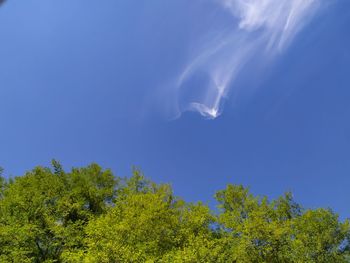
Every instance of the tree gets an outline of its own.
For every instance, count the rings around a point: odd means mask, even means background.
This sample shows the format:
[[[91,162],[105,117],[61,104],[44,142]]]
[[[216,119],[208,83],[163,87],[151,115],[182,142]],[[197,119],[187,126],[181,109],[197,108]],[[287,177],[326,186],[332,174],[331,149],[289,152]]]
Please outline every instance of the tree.
[[[134,175],[119,188],[118,194],[114,202],[115,206],[109,210],[106,214],[90,222],[86,229],[87,235],[87,252],[84,258],[86,262],[159,262],[166,258],[176,257],[173,251],[183,248],[197,236],[208,237],[211,235],[209,225],[213,220],[208,207],[201,204],[188,204],[174,196],[169,185],[157,185],[145,179],[139,170],[134,170]],[[81,261],[81,258],[77,257]]]
[[[65,172],[59,162],[53,161],[52,168],[38,167],[22,176],[9,181],[0,176],[0,262],[28,263],[81,262],[91,263],[138,262],[177,262],[182,263],[209,262],[298,263],[349,262],[349,239],[350,233],[348,221],[341,222],[336,214],[329,209],[304,209],[293,200],[291,192],[271,201],[266,197],[254,196],[249,189],[239,185],[230,185],[215,194],[218,205],[218,210],[212,210],[203,203],[189,203],[174,195],[172,188],[167,184],[157,184],[145,178],[140,170],[134,169],[131,178],[116,178],[109,169],[104,170],[96,164],[81,168],[74,168],[69,172]]]
[[[59,262],[63,252],[80,248],[84,235],[84,227],[90,219],[102,213],[107,206],[107,202],[113,198],[115,179],[109,170],[104,171],[98,166],[94,164],[85,168],[75,169],[70,173],[53,173],[49,168],[38,167],[21,177],[15,178],[14,182],[9,184],[4,191],[4,196],[0,202],[0,262]]]
[[[222,228],[222,235],[229,247],[227,251],[228,257],[238,262],[344,262],[346,252],[341,248],[349,232],[349,222],[341,223],[336,215],[331,211],[326,209],[308,210],[303,210],[299,205],[294,202],[290,193],[288,193],[276,200],[271,202],[265,197],[256,197],[249,193],[248,189],[241,186],[228,185],[226,189],[218,192],[216,195],[221,211],[218,217],[218,221]]]

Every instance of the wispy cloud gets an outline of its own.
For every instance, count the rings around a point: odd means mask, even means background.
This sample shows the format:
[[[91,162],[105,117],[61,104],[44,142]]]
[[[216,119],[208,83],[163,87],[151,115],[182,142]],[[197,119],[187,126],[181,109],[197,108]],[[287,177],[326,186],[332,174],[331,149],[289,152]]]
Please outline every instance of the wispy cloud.
[[[187,64],[175,81],[178,115],[185,111],[196,111],[207,118],[216,118],[222,111],[223,99],[228,95],[230,88],[234,86],[234,81],[244,69],[246,64],[256,60],[262,59],[271,61],[275,56],[284,51],[318,8],[320,4],[319,0],[217,0],[218,4],[231,14],[234,22],[230,28],[225,27],[215,33],[213,37],[199,48],[197,53],[191,55]]]

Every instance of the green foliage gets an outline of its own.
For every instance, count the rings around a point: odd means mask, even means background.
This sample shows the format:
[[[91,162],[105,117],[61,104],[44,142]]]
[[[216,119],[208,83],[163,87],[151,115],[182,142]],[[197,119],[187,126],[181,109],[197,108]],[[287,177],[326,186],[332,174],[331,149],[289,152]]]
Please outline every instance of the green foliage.
[[[4,177],[2,176],[3,172],[3,168],[1,166],[0,169],[0,200],[3,196],[3,193],[6,185],[6,181]]]
[[[60,164],[55,159],[52,163],[53,169],[38,167],[22,176],[7,182],[0,174],[0,262],[30,263],[41,262],[84,262],[88,263],[131,262],[270,262],[296,262],[304,263],[349,262],[349,221],[341,222],[336,214],[327,209],[306,210],[294,202],[290,193],[272,201],[265,197],[254,196],[243,186],[228,185],[225,189],[215,193],[219,209],[213,212],[207,205],[200,203],[189,203],[174,195],[170,186],[166,184],[156,184],[146,179],[140,170],[134,169],[131,178],[117,178],[108,170],[104,170],[95,164],[65,172]]]
[[[254,197],[247,189],[241,186],[228,185],[226,189],[218,192],[216,196],[222,213],[218,216],[218,221],[222,228],[223,235],[231,246],[230,252],[232,257],[238,262],[344,262],[344,254],[341,248],[349,231],[348,222],[343,223],[339,222],[338,217],[332,211],[324,209],[310,210],[303,211],[301,207],[294,202],[290,193],[286,194],[275,201],[269,202],[267,198]]]
[[[61,173],[53,172],[47,168],[38,167],[21,177],[17,177],[13,182],[6,185],[0,203],[0,262],[60,262],[61,256],[65,251],[73,251],[82,247],[84,238],[84,228],[92,218],[102,214],[106,209],[114,194],[115,180],[110,171],[104,171],[97,165],[93,164],[85,168],[73,169],[71,173]]]

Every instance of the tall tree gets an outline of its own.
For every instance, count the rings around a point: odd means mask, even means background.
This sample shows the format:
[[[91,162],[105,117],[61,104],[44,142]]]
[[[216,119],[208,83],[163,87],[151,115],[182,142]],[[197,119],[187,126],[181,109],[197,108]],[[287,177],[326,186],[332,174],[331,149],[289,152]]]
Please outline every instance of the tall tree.
[[[290,193],[271,202],[265,197],[257,197],[252,195],[247,188],[240,186],[228,185],[226,189],[218,192],[216,195],[221,212],[218,216],[218,221],[222,229],[223,239],[227,239],[229,257],[236,262],[319,262],[344,262],[345,254],[343,247],[345,244],[349,228],[348,222],[341,223],[336,215],[331,211],[327,209],[303,210],[299,205],[294,202]]]
[[[81,246],[84,235],[84,227],[91,218],[100,214],[106,209],[109,200],[113,198],[115,179],[109,170],[104,171],[98,166],[94,164],[85,168],[75,169],[70,173],[55,173],[47,168],[38,167],[21,177],[15,178],[14,182],[9,184],[4,190],[3,197],[0,201],[0,262],[59,262],[63,251],[76,249]]]
[[[134,169],[131,178],[114,177],[110,170],[105,170],[95,164],[65,172],[59,162],[53,161],[52,168],[37,167],[23,176],[7,181],[0,175],[0,262],[28,263],[81,262],[91,263],[138,262],[218,262],[308,263],[349,262],[349,223],[340,221],[337,215],[328,209],[304,209],[293,200],[291,192],[271,201],[266,197],[254,196],[249,189],[239,185],[230,185],[215,194],[218,205],[218,210],[212,210],[204,203],[189,203],[174,195],[170,185],[153,183],[145,178],[140,170]]]

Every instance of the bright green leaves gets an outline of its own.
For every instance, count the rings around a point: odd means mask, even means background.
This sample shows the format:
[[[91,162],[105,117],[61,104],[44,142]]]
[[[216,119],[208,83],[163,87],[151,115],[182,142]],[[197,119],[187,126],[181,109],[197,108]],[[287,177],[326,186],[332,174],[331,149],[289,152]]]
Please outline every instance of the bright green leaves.
[[[246,188],[239,186],[228,185],[226,189],[218,192],[216,196],[218,201],[221,212],[218,217],[218,221],[222,227],[222,232],[223,238],[226,238],[232,246],[232,257],[239,262],[343,262],[344,254],[342,254],[341,246],[345,245],[346,236],[349,231],[349,227],[347,222],[341,223],[336,215],[329,210],[321,209],[303,211],[299,205],[294,202],[290,193],[274,201],[268,201],[266,197],[262,198],[251,195]]]
[[[156,185],[144,179],[140,172],[135,170],[133,176],[121,188],[114,202],[115,206],[109,210],[107,214],[89,223],[86,230],[88,235],[87,242],[88,248],[86,258],[87,262],[155,262],[161,260],[165,255],[185,246],[186,242],[195,235],[208,233],[211,220],[208,207],[199,205],[190,205],[174,197],[170,186],[166,185]]]
[[[84,228],[90,219],[104,212],[113,197],[115,185],[115,179],[109,170],[103,171],[98,165],[93,165],[80,169],[74,169],[70,174],[58,169],[59,165],[56,161],[53,172],[47,168],[38,167],[22,177],[15,178],[14,182],[7,185],[3,192],[3,197],[0,201],[0,258],[7,259],[0,262],[59,262],[63,251],[81,249],[84,238]]]
[[[302,262],[345,262],[343,260],[344,256],[341,248],[344,244],[344,241],[349,232],[349,222],[340,223],[337,215],[335,215],[332,211],[325,209],[317,209],[315,210],[308,210],[301,216],[295,219],[293,226],[295,230],[295,238],[292,243],[292,248],[296,253],[295,258],[303,257],[306,260]]]
[[[274,263],[285,262],[311,263],[346,262],[349,248],[349,223],[340,221],[332,211],[326,209],[304,210],[294,201],[290,192],[274,200],[252,195],[244,186],[229,185],[223,190],[217,192],[218,210],[213,212],[208,206],[201,203],[188,203],[174,195],[170,186],[165,184],[156,184],[146,179],[139,170],[134,169],[131,178],[115,178],[110,170],[104,170],[96,164],[66,172],[56,160],[52,162],[53,169],[39,167],[7,183],[0,175],[0,262],[65,262],[110,263],[119,262],[237,262],[241,263],[262,262]]]

